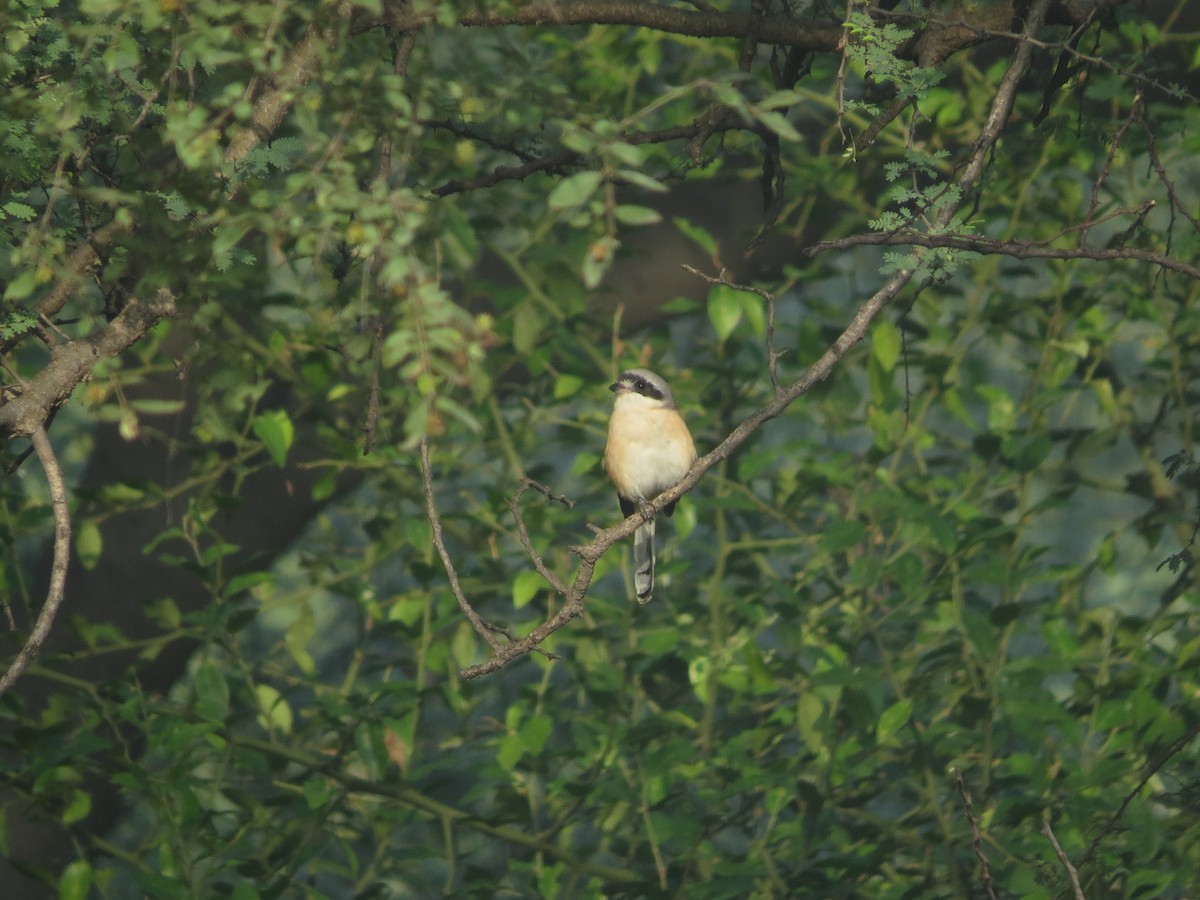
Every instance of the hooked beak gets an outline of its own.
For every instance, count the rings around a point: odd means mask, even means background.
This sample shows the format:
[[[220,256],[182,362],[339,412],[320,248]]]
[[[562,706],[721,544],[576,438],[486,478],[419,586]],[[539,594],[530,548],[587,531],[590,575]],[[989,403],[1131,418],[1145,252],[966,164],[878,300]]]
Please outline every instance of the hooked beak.
[[[619,393],[628,392],[629,388],[625,385],[619,382],[615,382],[609,386],[609,390],[615,393]]]

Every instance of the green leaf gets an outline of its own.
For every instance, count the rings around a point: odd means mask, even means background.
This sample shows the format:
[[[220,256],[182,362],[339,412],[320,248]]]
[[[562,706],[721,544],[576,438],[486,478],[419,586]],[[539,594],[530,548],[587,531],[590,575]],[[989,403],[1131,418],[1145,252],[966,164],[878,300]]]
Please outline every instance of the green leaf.
[[[512,770],[520,760],[525,751],[519,735],[511,734],[501,739],[496,758],[499,765],[506,770]]]
[[[592,243],[588,248],[583,259],[581,270],[584,283],[587,288],[592,289],[596,288],[611,265],[620,246],[619,242],[611,237],[605,236]]]
[[[601,184],[601,173],[597,171],[585,171],[567,177],[559,181],[547,199],[548,206],[553,210],[563,210],[575,207],[587,201]]]
[[[328,779],[320,776],[313,776],[305,781],[302,787],[302,791],[307,805],[310,810],[317,810],[325,804],[336,795]]]
[[[719,342],[723,343],[733,332],[742,318],[742,300],[739,292],[725,285],[715,285],[709,292],[707,307],[709,318],[713,325]]]
[[[220,670],[211,663],[203,663],[198,667],[194,679],[194,688],[196,696],[196,709],[198,714],[204,718],[214,722],[223,723],[228,715],[229,701],[229,688]]]
[[[90,813],[92,809],[92,800],[90,795],[81,789],[76,788],[72,790],[71,798],[59,819],[65,826],[84,820]]]
[[[716,240],[704,229],[680,217],[673,217],[672,222],[681,233],[704,249],[707,254],[715,260],[718,255],[718,248]]]
[[[668,193],[669,188],[653,177],[635,169],[620,169],[617,174],[621,180],[634,186],[656,193]]]
[[[67,865],[63,870],[58,883],[58,892],[59,900],[87,900],[93,880],[93,870],[90,864],[85,860],[75,860]]]
[[[514,608],[522,608],[528,604],[545,583],[540,574],[535,571],[523,571],[514,578],[512,592]]]
[[[637,226],[656,224],[662,220],[662,215],[652,208],[636,205],[618,205],[614,212],[618,221],[626,225]]]
[[[521,353],[527,353],[532,349],[541,337],[545,324],[544,318],[533,302],[522,302],[516,309],[513,318],[513,341],[514,349]]]
[[[555,400],[566,400],[576,395],[585,385],[584,379],[578,376],[570,374],[561,374],[554,380],[553,395]]]
[[[863,524],[856,520],[839,520],[828,526],[821,535],[821,547],[828,552],[835,553],[843,552],[853,547],[859,546],[864,541],[866,532]]]
[[[887,319],[881,319],[876,323],[872,333],[872,353],[882,369],[886,372],[891,372],[895,367],[900,356],[902,345],[902,336],[897,326],[891,321]]]
[[[880,716],[876,726],[876,738],[879,744],[886,744],[894,742],[897,734],[910,720],[913,709],[913,700],[905,699],[897,702],[886,709]]]
[[[522,724],[518,732],[521,744],[528,753],[534,756],[540,754],[550,736],[552,729],[552,721],[550,717],[538,714],[531,717]]]
[[[254,686],[254,691],[260,712],[258,718],[259,723],[266,731],[277,732],[287,734],[291,732],[293,723],[293,713],[290,705],[277,689],[270,685],[261,683]]]
[[[756,111],[756,117],[765,125],[783,139],[792,142],[800,142],[802,139],[799,133],[783,115],[774,111],[760,109]]]
[[[102,536],[96,521],[88,519],[81,522],[77,525],[75,532],[75,545],[76,553],[82,566],[88,570],[94,569],[102,555]]]
[[[286,411],[280,409],[266,412],[255,417],[252,424],[253,431],[264,444],[273,460],[281,468],[285,467],[288,452],[293,443],[295,432],[294,426]]]

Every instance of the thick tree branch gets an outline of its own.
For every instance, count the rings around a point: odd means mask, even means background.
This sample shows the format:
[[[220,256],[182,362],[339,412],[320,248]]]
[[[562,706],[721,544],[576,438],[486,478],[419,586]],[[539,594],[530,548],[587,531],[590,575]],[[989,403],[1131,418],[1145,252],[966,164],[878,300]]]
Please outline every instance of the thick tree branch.
[[[491,673],[530,651],[582,612],[597,561],[614,543],[632,534],[643,522],[645,515],[656,513],[691,489],[709,469],[726,459],[754,433],[768,421],[782,414],[793,402],[829,376],[839,361],[863,338],[875,317],[908,285],[917,271],[912,267],[895,272],[860,308],[838,338],[803,375],[776,393],[772,401],[743,420],[714,450],[699,459],[681,481],[621,523],[598,533],[590,543],[573,549],[581,559],[574,579],[564,594],[565,602],[561,610],[517,642],[493,650],[492,657],[461,672],[467,680]],[[985,123],[956,182],[959,199],[946,204],[935,221],[942,227],[948,223],[974,188],[1010,114],[1019,83],[1029,67],[1032,46],[1021,41],[1000,84]],[[1037,0],[1026,16],[1025,33],[1031,36],[1040,28],[1051,0]]]
[[[67,400],[75,387],[89,375],[99,360],[119,355],[146,334],[148,330],[162,319],[176,314],[175,299],[167,289],[160,289],[156,297],[148,301],[131,301],[113,321],[86,338],[60,345],[53,351],[50,362],[35,377],[24,384],[21,395],[0,408],[0,438],[32,436],[45,422],[51,411]]]
[[[650,29],[687,36],[711,38],[744,38],[753,34],[759,43],[788,46],[811,51],[833,51],[844,33],[840,25],[819,23],[786,16],[759,16],[749,13],[720,12],[712,9],[690,10],[637,0],[575,0],[567,3],[533,3],[500,12],[478,11],[467,13],[458,19],[458,24],[473,27],[598,25],[620,25]],[[433,22],[433,15],[406,16],[400,13],[387,23],[398,30],[407,30]]]
[[[249,126],[237,130],[224,153],[225,163],[235,163],[244,159],[255,146],[275,132],[296,101],[299,90],[303,88],[318,68],[322,52],[330,42],[326,29],[313,25],[289,53],[282,67],[272,80],[271,85],[256,98]],[[338,8],[338,17],[348,17],[353,9],[349,3],[341,3]]]
[[[66,490],[62,471],[46,431],[40,423],[28,434],[46,475],[55,523],[55,534],[50,582],[46,597],[30,635],[0,680],[0,695],[4,694],[16,681],[36,656],[48,638],[58,610],[63,600],[70,552],[71,528]]]

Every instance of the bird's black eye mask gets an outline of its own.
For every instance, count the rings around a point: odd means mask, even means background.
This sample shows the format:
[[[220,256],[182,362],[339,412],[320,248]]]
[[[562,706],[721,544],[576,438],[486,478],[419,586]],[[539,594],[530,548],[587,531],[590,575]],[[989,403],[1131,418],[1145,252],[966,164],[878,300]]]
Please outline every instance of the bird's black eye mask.
[[[652,384],[644,378],[635,378],[632,382],[632,386],[635,392],[648,397],[658,400],[663,400],[663,393]]]

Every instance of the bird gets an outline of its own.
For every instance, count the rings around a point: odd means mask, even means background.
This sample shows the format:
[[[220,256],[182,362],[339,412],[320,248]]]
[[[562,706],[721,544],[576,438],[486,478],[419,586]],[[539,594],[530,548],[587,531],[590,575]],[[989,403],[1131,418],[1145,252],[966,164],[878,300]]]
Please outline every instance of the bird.
[[[664,379],[647,368],[625,370],[609,388],[616,394],[608,428],[604,459],[605,470],[617,493],[621,511],[626,518],[678,482],[688,473],[697,457],[691,434],[679,411],[671,390]],[[638,601],[643,604],[650,602],[654,581],[654,518],[650,518],[634,532],[635,589]],[[672,515],[677,501],[673,501],[662,509],[668,517]]]

